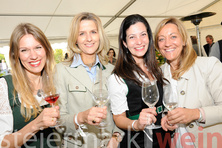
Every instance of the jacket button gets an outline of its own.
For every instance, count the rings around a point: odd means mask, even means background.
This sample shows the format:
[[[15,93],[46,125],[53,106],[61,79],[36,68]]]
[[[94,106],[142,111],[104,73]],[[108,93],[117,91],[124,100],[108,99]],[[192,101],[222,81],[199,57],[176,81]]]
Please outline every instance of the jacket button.
[[[185,91],[182,90],[180,93],[181,95],[185,95]]]
[[[189,126],[191,128],[195,127],[193,126],[195,125],[191,123]]]
[[[79,86],[76,86],[76,89],[79,89]]]

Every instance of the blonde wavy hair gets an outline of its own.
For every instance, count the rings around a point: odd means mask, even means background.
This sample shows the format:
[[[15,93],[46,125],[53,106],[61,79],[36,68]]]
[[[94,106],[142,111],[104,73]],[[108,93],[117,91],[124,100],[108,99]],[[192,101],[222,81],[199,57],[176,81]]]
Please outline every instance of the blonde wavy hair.
[[[157,27],[155,31],[155,36],[154,34],[155,42],[155,46],[157,50],[159,50],[158,41],[158,35],[159,33],[165,25],[170,23],[176,25],[184,43],[185,43],[185,47],[184,45],[180,56],[179,62],[177,66],[177,69],[172,73],[172,77],[177,80],[180,77],[193,65],[197,57],[197,55],[194,49],[193,49],[191,40],[184,26],[181,21],[175,18],[171,17],[166,19],[165,19],[160,22]]]
[[[68,39],[68,50],[69,56],[67,60],[65,61],[69,62],[70,65],[73,60],[73,57],[77,54],[81,54],[82,51],[79,49],[77,45],[76,45],[79,33],[80,24],[82,20],[90,20],[94,21],[97,27],[99,35],[100,41],[99,48],[98,46],[97,54],[101,63],[103,64],[107,64],[108,62],[108,58],[107,53],[110,47],[108,38],[106,35],[102,26],[101,19],[100,21],[99,17],[92,13],[87,12],[84,12],[77,14],[73,19],[71,23],[70,28]]]
[[[33,95],[34,89],[33,85],[29,79],[26,73],[25,69],[20,60],[19,55],[19,43],[21,39],[24,35],[31,34],[44,48],[46,52],[46,63],[41,73],[42,73],[42,87],[43,91],[47,94],[50,92],[54,93],[55,91],[54,85],[53,82],[53,71],[55,63],[54,61],[54,57],[53,50],[49,42],[43,32],[37,27],[32,24],[28,23],[21,23],[16,27],[12,33],[10,40],[10,49],[9,53],[10,61],[12,72],[12,77],[14,88],[14,101],[16,101],[15,98],[16,91],[18,93],[21,101],[21,113],[25,120],[26,121],[30,120],[31,116],[36,117],[41,110],[41,108],[38,102]]]

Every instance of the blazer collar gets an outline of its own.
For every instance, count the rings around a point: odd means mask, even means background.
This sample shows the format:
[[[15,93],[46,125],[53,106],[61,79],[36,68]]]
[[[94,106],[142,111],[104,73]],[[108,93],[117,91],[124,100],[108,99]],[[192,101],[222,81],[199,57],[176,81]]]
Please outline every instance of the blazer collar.
[[[162,68],[164,73],[164,77],[169,80],[170,80],[170,73],[171,73],[170,69],[170,65],[167,63],[165,63]],[[192,73],[190,69],[192,68],[192,67],[184,73],[181,77],[182,78],[189,80],[192,75]]]
[[[71,76],[73,77],[88,89],[91,91],[92,89],[93,83],[88,75],[88,73],[87,73],[85,68],[81,65],[79,65],[79,66],[75,68],[67,67],[66,68],[66,69]]]
[[[66,66],[67,67],[65,67],[68,73],[80,83],[86,87],[89,91],[92,91],[92,88],[94,83],[93,83],[88,75],[87,71],[86,70],[83,66],[84,65],[79,65],[78,67],[74,68]],[[103,70],[102,71],[105,76],[106,78],[107,76],[107,74],[105,66],[103,66]],[[96,68],[98,73],[100,66],[97,66]],[[95,74],[98,75],[98,74],[99,73]]]

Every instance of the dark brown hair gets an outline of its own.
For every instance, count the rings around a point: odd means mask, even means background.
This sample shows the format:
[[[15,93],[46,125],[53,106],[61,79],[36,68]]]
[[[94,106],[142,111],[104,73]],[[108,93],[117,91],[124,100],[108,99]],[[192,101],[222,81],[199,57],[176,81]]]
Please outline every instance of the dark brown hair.
[[[126,44],[126,32],[129,28],[130,26],[135,24],[139,22],[143,23],[145,25],[148,35],[149,40],[149,44],[148,49],[143,58],[144,62],[147,66],[151,75],[155,76],[155,77],[159,82],[163,84],[163,79],[161,71],[157,63],[155,51],[153,43],[153,38],[151,29],[148,23],[144,17],[138,14],[133,14],[135,15],[130,15],[125,18],[122,23],[120,27],[119,34],[119,51],[118,58],[117,62],[113,71],[113,73],[120,77],[124,79],[128,79],[133,81],[139,85],[141,86],[141,81],[136,77],[135,72],[139,74],[139,76],[143,75],[147,76],[146,75],[143,71],[136,63],[128,48],[125,47],[123,43],[124,41]]]

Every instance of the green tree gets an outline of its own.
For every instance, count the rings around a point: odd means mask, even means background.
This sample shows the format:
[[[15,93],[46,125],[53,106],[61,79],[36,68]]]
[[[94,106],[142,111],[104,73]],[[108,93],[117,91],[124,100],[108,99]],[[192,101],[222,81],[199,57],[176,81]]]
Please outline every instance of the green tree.
[[[3,54],[0,54],[0,62],[3,58],[5,61],[5,58]]]
[[[54,51],[54,55],[56,63],[61,63],[59,62],[63,61],[64,58],[63,51],[62,49],[55,49]]]

